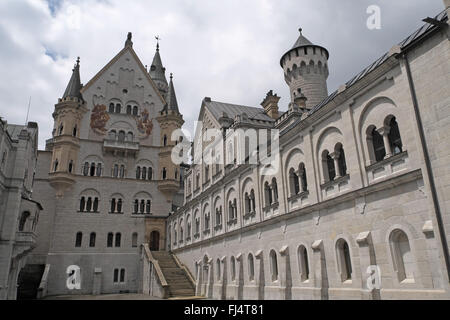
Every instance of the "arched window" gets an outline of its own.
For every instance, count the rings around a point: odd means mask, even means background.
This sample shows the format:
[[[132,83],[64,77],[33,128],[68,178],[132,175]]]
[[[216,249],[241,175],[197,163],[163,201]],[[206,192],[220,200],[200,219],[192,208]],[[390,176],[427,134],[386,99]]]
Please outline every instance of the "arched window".
[[[85,208],[85,197],[83,197],[85,196],[81,197],[80,204],[80,210],[78,211],[83,212],[84,212]]]
[[[95,197],[93,205],[93,212],[98,212],[98,208],[99,200],[97,197]]]
[[[145,210],[145,200],[141,200],[140,205],[140,213],[143,214],[144,214]]]
[[[118,137],[118,141],[120,142],[124,142],[125,140],[125,132],[121,130],[122,131],[119,131]]]
[[[301,281],[305,281],[309,279],[309,267],[308,254],[307,250],[305,246],[301,245],[298,249],[298,262],[299,270]]]
[[[196,234],[199,234],[200,230],[200,221],[199,216],[198,218],[196,214],[195,219],[195,228]]]
[[[111,213],[115,213],[116,211],[116,200],[114,197],[111,201]]]
[[[351,261],[350,252],[348,244],[344,239],[339,239],[336,245],[337,253],[337,258],[339,270],[341,277],[342,282],[349,280],[351,280],[352,276],[352,268]]]
[[[134,212],[136,215],[139,211],[139,200],[137,199],[135,199],[134,206]]]
[[[113,177],[115,178],[119,177],[118,176],[119,167],[118,164],[115,164],[113,168]]]
[[[89,172],[89,163],[87,162],[85,162],[83,168],[83,174],[84,176],[88,176]]]
[[[138,239],[138,233],[133,233],[132,236],[132,245],[133,249],[135,247],[137,247]]]
[[[127,105],[127,114],[130,115],[132,114],[132,106],[131,105]]]
[[[90,197],[88,197],[86,205],[86,210],[87,212],[91,212],[92,206],[92,198]]]
[[[73,132],[72,133],[73,137],[76,137],[77,135],[77,126],[75,125],[74,129],[73,127]]]
[[[290,187],[291,191],[291,196],[297,195],[300,191],[299,184],[299,180],[294,168],[291,168],[289,172]]]
[[[237,202],[236,197],[233,201],[233,219],[237,219]]]
[[[73,169],[73,162],[71,159],[69,162],[68,168],[68,172],[71,173],[72,173]]]
[[[109,113],[114,113],[115,107],[114,108],[114,103],[110,103],[109,108]]]
[[[414,263],[409,242],[407,235],[402,230],[396,229],[390,235],[390,242],[391,252],[394,268],[397,275],[398,281],[401,282],[407,279],[414,280],[414,273],[413,271]]]
[[[23,212],[20,218],[19,225],[19,232],[23,232],[25,227],[26,222],[30,215],[30,213],[28,212]]]
[[[140,179],[141,175],[141,168],[139,165],[136,170],[136,179]]]
[[[167,146],[167,137],[165,134],[163,137],[163,146]]]
[[[276,178],[273,178],[272,181],[273,200],[274,203],[278,202],[278,188]]]
[[[144,167],[142,169],[142,179],[145,180],[146,178],[147,173],[147,169],[148,168]]]
[[[63,134],[63,131],[64,127],[62,123],[59,127],[58,134],[61,135]]]
[[[166,180],[167,176],[167,172],[166,168],[163,168],[162,175],[162,179],[165,180]]]
[[[401,153],[403,148],[399,129],[398,124],[395,117],[392,117],[392,118],[389,123],[390,130],[388,136],[389,142],[393,155],[400,153]]]
[[[133,142],[134,138],[134,134],[132,132],[128,132],[127,137],[127,141],[132,142]]]
[[[234,256],[232,256],[230,261],[231,267],[231,280],[234,281],[236,280],[236,265]]]
[[[118,199],[117,206],[117,211],[118,213],[122,213],[122,203],[123,205],[122,199]]]
[[[221,262],[219,258],[217,258],[216,263],[216,272],[217,280],[220,281],[221,279]]]
[[[108,232],[107,239],[107,247],[113,247],[113,241],[114,235],[111,231],[109,234]]]
[[[120,247],[121,245],[121,233],[116,233],[115,238],[115,247]]]
[[[119,177],[122,178],[124,178],[125,174],[125,167],[126,166],[122,165],[120,167]]]
[[[273,201],[272,200],[272,194],[271,189],[268,182],[265,182],[264,189],[265,196],[266,202],[266,206],[270,206],[271,205]]]
[[[120,104],[116,104],[115,112],[117,113],[121,113],[121,105]]]
[[[79,232],[76,234],[75,247],[81,247],[82,245],[82,232]]]
[[[149,214],[151,213],[151,200],[147,200],[146,205],[146,213]]]
[[[254,269],[254,258],[252,254],[250,253],[248,256],[248,271],[249,279],[250,281],[254,281],[255,270]]]
[[[337,152],[336,156],[338,156],[338,162],[339,176],[343,177],[344,176],[347,174],[347,169],[345,157],[345,153],[342,145],[340,143],[336,151]]]
[[[59,163],[57,158],[54,163],[54,172],[57,172]]]
[[[335,179],[336,175],[335,163],[333,159],[327,150],[325,150],[322,155],[323,171],[325,178],[325,182],[329,181],[333,181]]]
[[[376,162],[380,161],[384,159],[386,155],[386,152],[382,135],[379,133],[375,127],[374,126],[370,134],[367,139],[368,141],[368,148],[372,147],[373,151],[373,155],[374,159]]]
[[[133,108],[133,115],[136,116],[138,115],[138,108],[139,107],[135,106]]]
[[[271,250],[270,255],[270,263],[271,269],[272,281],[277,281],[278,279],[278,270],[277,255],[275,251],[273,250]]]
[[[205,222],[204,229],[205,231],[210,229],[210,213],[208,212],[206,212],[204,216]]]
[[[109,140],[111,140],[115,141],[117,137],[116,131],[115,130],[111,130],[108,135]]]
[[[152,180],[153,176],[153,172],[152,167],[149,167],[148,170],[148,180]]]
[[[90,175],[91,177],[95,176],[96,168],[96,166],[94,162],[92,162],[90,166]]]
[[[256,203],[254,190],[252,189],[250,192],[250,200],[251,208],[250,206],[251,212],[256,212]]]
[[[89,248],[90,247],[95,247],[96,239],[96,232],[95,234],[94,232],[90,234]]]

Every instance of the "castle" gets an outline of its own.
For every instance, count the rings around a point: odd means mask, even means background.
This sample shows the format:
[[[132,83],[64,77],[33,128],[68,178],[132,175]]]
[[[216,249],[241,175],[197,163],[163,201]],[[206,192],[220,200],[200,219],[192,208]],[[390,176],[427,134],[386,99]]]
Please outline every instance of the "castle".
[[[207,96],[202,101],[198,119],[202,122],[195,134],[191,165],[178,164],[173,161],[173,150],[186,151],[184,139],[172,140],[172,133],[183,126],[184,121],[179,109],[172,76],[167,80],[158,45],[149,71],[133,50],[132,35],[128,35],[124,48],[84,86],[80,79],[80,60],[76,62],[66,90],[55,106],[53,136],[46,143],[46,148],[30,158],[36,163],[32,197],[21,197],[33,208],[3,211],[31,187],[2,202],[2,239],[7,230],[21,229],[14,236],[23,236],[25,221],[30,220],[31,247],[24,249],[27,259],[13,266],[11,254],[2,261],[1,298],[15,298],[14,280],[24,287],[36,280],[31,295],[92,294],[139,292],[161,297],[195,295],[218,299],[450,299],[449,277],[450,263],[448,247],[450,234],[449,172],[450,60],[448,13],[445,9],[330,95],[327,87],[329,51],[307,39],[302,29],[295,43],[279,60],[292,100],[284,113],[279,108],[279,97],[270,90],[258,108],[215,101]],[[82,285],[75,289],[67,284],[68,269],[77,266]],[[278,132],[264,141],[256,134],[256,145],[251,142],[253,131]],[[14,136],[37,135],[36,125],[32,123]],[[277,163],[278,170],[268,171],[267,159]],[[220,134],[212,139],[204,137],[211,128]],[[8,249],[2,242],[2,257],[11,252],[10,240]]]

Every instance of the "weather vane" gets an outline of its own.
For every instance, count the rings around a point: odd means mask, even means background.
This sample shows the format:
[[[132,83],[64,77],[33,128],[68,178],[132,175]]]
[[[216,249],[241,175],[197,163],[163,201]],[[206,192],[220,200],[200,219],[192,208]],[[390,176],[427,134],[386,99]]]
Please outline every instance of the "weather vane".
[[[161,39],[159,35],[157,35],[158,36],[155,36],[156,41],[157,39],[157,49],[159,49],[159,42]]]

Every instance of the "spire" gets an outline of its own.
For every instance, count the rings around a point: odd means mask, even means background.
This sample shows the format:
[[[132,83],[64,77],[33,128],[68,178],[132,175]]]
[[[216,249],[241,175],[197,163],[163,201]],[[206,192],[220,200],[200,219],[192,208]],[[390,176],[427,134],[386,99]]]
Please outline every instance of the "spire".
[[[300,34],[293,47],[292,48],[302,47],[301,46],[313,45],[307,38],[302,35],[302,28],[299,28],[299,32]]]
[[[127,39],[125,43],[125,47],[129,47],[127,46],[132,47],[133,45],[132,38],[132,34],[130,31],[127,36]]]
[[[156,52],[154,56],[152,64],[150,68],[150,75],[153,80],[159,80],[163,82],[167,85],[167,80],[165,74],[165,69],[163,66],[160,55],[159,50],[159,41],[157,44]]]
[[[73,72],[67,87],[62,98],[64,99],[69,98],[77,98],[81,101],[83,101],[83,98],[80,91],[82,87],[82,85],[80,81],[80,74],[79,70],[80,66],[80,59],[78,56],[76,63],[74,67]]]
[[[171,72],[170,76],[170,80],[167,98],[167,108],[168,110],[172,110],[178,113],[179,113],[178,105],[174,87],[173,82],[173,75]]]

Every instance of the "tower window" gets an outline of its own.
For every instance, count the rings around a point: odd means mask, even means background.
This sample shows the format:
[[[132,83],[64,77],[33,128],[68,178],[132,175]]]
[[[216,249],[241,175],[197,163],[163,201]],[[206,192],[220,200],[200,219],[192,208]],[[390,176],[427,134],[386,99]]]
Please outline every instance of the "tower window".
[[[75,126],[73,130],[73,136],[76,137],[77,135],[77,126]]]
[[[90,197],[89,196],[87,202],[86,206],[86,210],[87,212],[91,212],[92,206],[92,198]]]
[[[132,246],[133,248],[137,247],[138,239],[138,233],[133,233],[132,238]]]
[[[395,117],[392,117],[392,118],[389,124],[390,130],[388,136],[388,137],[392,152],[394,155],[402,152],[402,143],[401,139],[398,125]]]
[[[97,197],[94,199],[93,208],[93,212],[98,212],[98,208],[99,200]]]
[[[73,162],[74,161],[70,160],[68,168],[68,172],[71,173],[72,173],[73,169]]]
[[[59,163],[57,158],[54,163],[54,172],[57,172]]]
[[[109,113],[114,113],[115,108],[113,103],[112,102],[109,106]]]
[[[139,107],[135,106],[133,108],[133,115],[136,116],[138,115],[138,108]]]
[[[85,208],[85,197],[82,197],[80,201],[80,210],[78,211],[83,212],[84,212]]]
[[[82,245],[82,232],[78,232],[76,235],[75,247],[81,247]]]
[[[116,104],[115,112],[117,113],[121,113],[121,105],[120,104]]]
[[[132,107],[133,106],[129,105],[127,107],[127,114],[130,115],[132,114]]]
[[[162,175],[163,180],[165,180],[167,177],[167,172],[166,168],[163,168]]]
[[[110,232],[109,234],[108,232],[107,239],[107,247],[113,247],[113,238],[114,236],[112,232]]]
[[[115,247],[120,247],[121,245],[121,233],[116,233],[115,238]]]
[[[91,177],[95,176],[96,167],[95,163],[91,163],[90,170],[90,175]]]
[[[26,222],[30,215],[30,213],[28,212],[23,212],[20,219],[19,224],[19,232],[23,232],[24,231]]]
[[[147,169],[148,168],[144,167],[142,169],[142,179],[145,180],[147,175]]]
[[[148,170],[148,180],[152,180],[153,172],[152,171],[152,167],[149,167]]]
[[[141,168],[139,165],[136,170],[136,179],[140,179],[141,175]]]
[[[100,177],[102,173],[102,164],[100,163],[97,164],[97,169],[96,173],[97,177]]]
[[[94,232],[90,234],[90,239],[89,246],[91,247],[95,247],[96,239],[96,232],[95,234]]]

